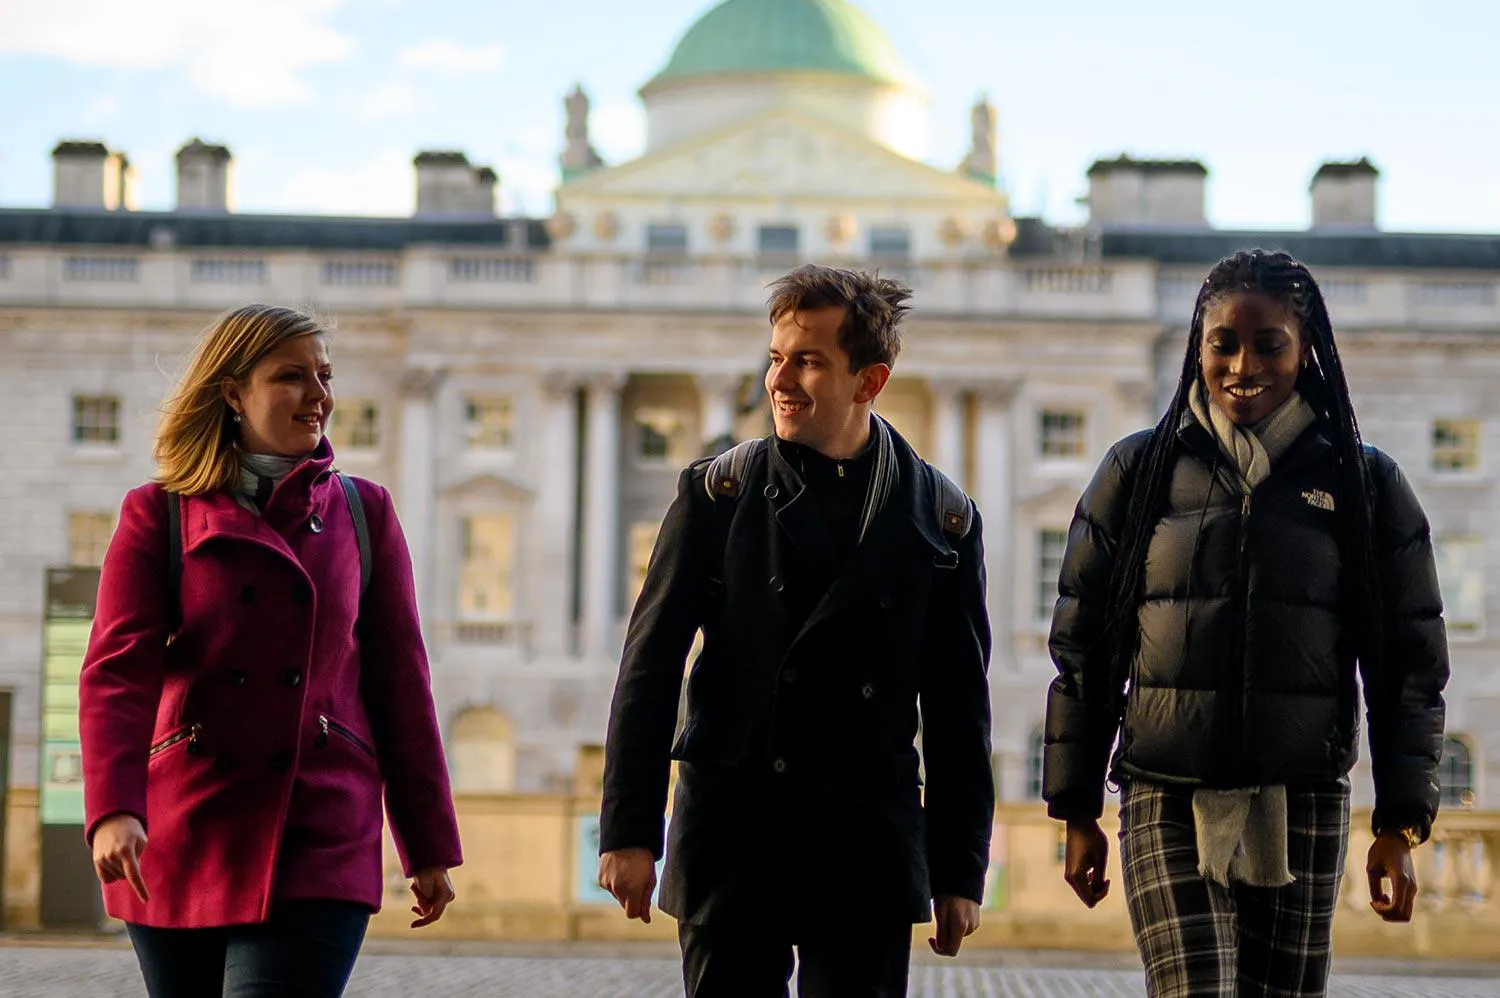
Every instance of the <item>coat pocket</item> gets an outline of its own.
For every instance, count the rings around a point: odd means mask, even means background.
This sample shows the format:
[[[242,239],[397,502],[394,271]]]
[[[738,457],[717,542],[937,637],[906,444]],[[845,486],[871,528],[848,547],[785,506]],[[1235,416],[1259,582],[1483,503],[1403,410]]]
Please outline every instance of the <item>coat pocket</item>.
[[[200,739],[202,728],[200,722],[184,725],[151,745],[149,752],[150,759],[155,760],[164,753],[177,748],[184,748],[191,754],[197,754],[200,750]]]
[[[373,759],[376,755],[375,749],[357,735],[354,731],[337,721],[330,718],[325,714],[319,714],[317,719],[319,731],[314,743],[319,749],[328,747],[330,736],[341,738]]]

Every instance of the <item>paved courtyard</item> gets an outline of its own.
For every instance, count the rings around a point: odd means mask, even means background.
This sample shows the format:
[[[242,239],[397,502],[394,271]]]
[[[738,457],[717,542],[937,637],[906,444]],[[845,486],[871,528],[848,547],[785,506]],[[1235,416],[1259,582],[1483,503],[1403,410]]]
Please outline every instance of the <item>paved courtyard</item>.
[[[528,998],[667,998],[682,994],[677,965],[668,950],[631,951],[558,949],[529,953],[481,953],[458,947],[442,953],[430,948],[395,949],[375,943],[362,956],[347,994],[351,998],[440,995],[446,998],[517,996]],[[910,995],[915,998],[1135,998],[1144,994],[1139,972],[1120,959],[1049,954],[999,954],[979,952],[953,963],[919,955],[912,969]],[[19,998],[125,998],[144,994],[131,952],[117,944],[85,945],[54,943],[0,945],[0,996]],[[1430,968],[1407,964],[1365,965],[1337,972],[1330,994],[1336,998],[1496,998],[1500,993],[1500,967]]]

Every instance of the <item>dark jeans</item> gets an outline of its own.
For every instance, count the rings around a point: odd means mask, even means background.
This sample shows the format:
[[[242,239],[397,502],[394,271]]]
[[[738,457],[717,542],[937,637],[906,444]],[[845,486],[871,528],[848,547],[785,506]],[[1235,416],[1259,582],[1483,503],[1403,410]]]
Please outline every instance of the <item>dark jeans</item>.
[[[126,925],[151,998],[340,998],[360,949],[371,913],[367,906],[344,901],[290,901],[275,903],[269,921],[260,924],[200,929],[164,929],[131,924]]]
[[[793,942],[786,937],[737,928],[679,923],[679,940],[683,955],[684,980],[687,998],[786,998],[793,967]],[[852,930],[796,943],[798,998],[901,998],[906,995],[913,927],[906,925]]]

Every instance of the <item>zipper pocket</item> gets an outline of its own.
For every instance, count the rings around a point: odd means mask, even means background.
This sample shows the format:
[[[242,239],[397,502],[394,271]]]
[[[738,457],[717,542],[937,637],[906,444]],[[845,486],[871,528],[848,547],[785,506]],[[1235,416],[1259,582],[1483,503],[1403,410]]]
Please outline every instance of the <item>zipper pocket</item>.
[[[149,751],[149,757],[155,757],[160,753],[184,741],[188,742],[188,752],[195,754],[198,747],[198,741],[202,728],[201,723],[194,723],[181,729],[159,742],[152,745]]]
[[[330,732],[337,734],[372,758],[376,756],[374,750],[348,728],[336,721],[332,720],[323,714],[318,714],[319,733],[314,741],[317,748],[326,748]]]

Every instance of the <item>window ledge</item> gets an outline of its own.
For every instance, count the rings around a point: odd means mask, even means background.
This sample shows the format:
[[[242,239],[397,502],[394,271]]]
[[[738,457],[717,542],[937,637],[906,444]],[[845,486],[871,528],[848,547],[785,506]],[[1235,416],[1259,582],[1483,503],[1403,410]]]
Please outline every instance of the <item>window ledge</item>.
[[[126,460],[126,455],[123,449],[118,445],[103,445],[75,444],[68,447],[67,456],[70,461],[91,464],[120,464]]]

